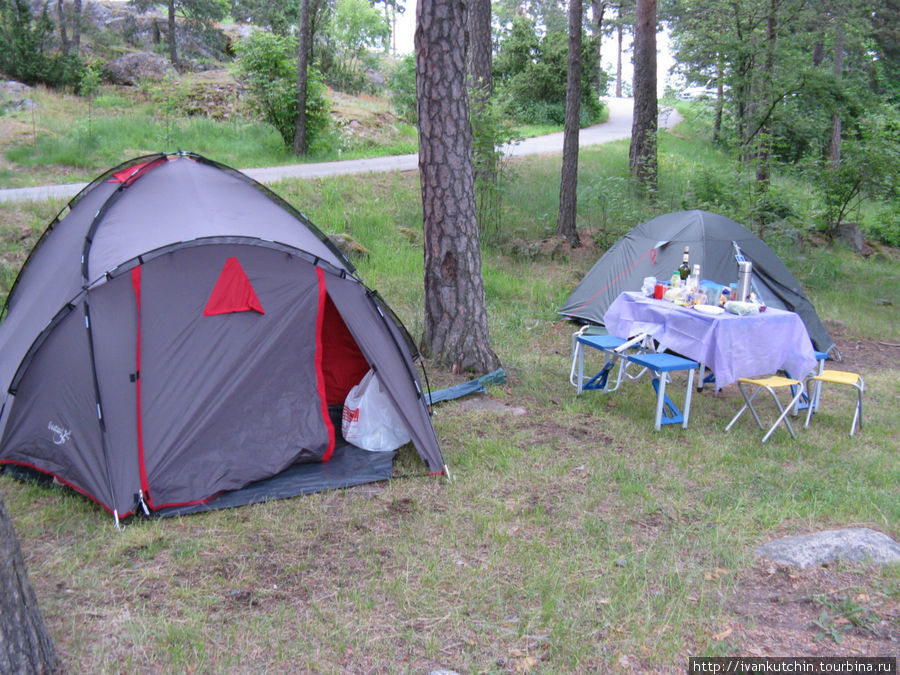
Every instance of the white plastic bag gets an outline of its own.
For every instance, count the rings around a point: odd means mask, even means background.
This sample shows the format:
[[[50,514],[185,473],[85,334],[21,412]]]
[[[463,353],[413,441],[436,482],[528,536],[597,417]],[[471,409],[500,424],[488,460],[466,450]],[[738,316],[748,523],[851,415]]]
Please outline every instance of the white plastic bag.
[[[369,370],[360,383],[351,389],[345,401],[342,416],[342,434],[345,440],[362,449],[372,451],[392,451],[410,441],[409,433],[373,370]]]

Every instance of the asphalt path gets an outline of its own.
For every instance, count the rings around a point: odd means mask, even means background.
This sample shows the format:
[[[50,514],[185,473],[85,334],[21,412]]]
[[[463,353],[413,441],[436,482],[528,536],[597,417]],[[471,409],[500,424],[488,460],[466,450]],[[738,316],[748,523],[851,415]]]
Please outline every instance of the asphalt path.
[[[289,178],[311,179],[342,175],[418,170],[418,154],[403,155],[317,163],[242,169],[242,173],[265,185]],[[610,116],[607,122],[579,130],[579,147],[585,147],[627,138],[631,136],[633,99],[613,99],[606,102],[610,109]],[[73,197],[85,187],[87,183],[73,183],[8,189],[0,189],[0,202],[35,201]],[[505,147],[504,152],[511,157],[562,153],[564,133],[557,133],[527,139]],[[674,110],[667,109],[661,113],[659,123],[660,128],[673,127],[681,118]]]

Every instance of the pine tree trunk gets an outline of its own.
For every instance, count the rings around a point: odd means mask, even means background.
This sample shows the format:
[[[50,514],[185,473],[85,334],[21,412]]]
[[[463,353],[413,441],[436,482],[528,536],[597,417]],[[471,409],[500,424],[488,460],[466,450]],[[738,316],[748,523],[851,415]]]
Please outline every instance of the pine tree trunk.
[[[55,654],[53,644],[42,618],[34,591],[29,581],[21,550],[3,501],[0,497],[0,673],[52,673],[57,671],[59,666]]]
[[[491,0],[470,0],[467,19],[469,40],[467,56],[470,112],[473,126],[473,165],[476,195],[477,216],[482,236],[499,229],[498,156],[496,149],[498,140],[490,122],[491,110],[490,106],[493,87],[492,74],[491,17]]]
[[[60,36],[60,50],[63,55],[68,55],[70,47],[67,31],[67,25],[64,8],[64,0],[57,0],[57,19]]]
[[[466,82],[466,3],[462,0],[418,0],[415,43],[419,133],[419,162],[424,224],[424,271],[425,315],[422,351],[452,371],[484,373],[496,369],[500,362],[490,347],[481,264],[472,161],[472,133],[469,116]]]
[[[558,220],[556,234],[565,238],[573,248],[581,245],[576,226],[577,202],[577,173],[578,169],[580,116],[580,101],[582,29],[582,0],[570,0],[568,26],[569,33],[564,140]]]
[[[623,29],[620,23],[617,27],[617,55],[616,78],[615,98],[622,98],[622,60],[623,38]]]
[[[297,82],[297,91],[295,125],[293,149],[295,155],[304,155],[307,151],[307,118],[306,111],[308,76],[309,48],[309,0],[301,0],[298,33]]]
[[[836,171],[840,166],[841,160],[842,126],[840,111],[837,107],[832,113],[832,123],[829,152],[830,167]],[[833,71],[836,81],[841,82],[843,75],[845,30],[842,13],[837,16],[838,23],[835,38]]]
[[[470,99],[477,99],[481,102],[486,102],[492,94],[492,55],[491,32],[491,5],[490,0],[470,0],[468,16],[467,15],[469,39],[467,58],[471,92]]]
[[[762,193],[767,192],[770,184],[771,172],[770,163],[772,148],[772,132],[771,115],[761,125],[758,133],[757,140],[756,185],[757,192]],[[777,15],[778,0],[770,0],[767,20],[766,39],[767,46],[764,76],[766,84],[764,96],[768,98],[775,95],[773,90],[775,77],[775,56],[778,24]],[[763,99],[760,103],[759,108],[768,108]]]
[[[658,123],[656,45],[656,0],[638,0],[636,5],[634,51],[634,109],[629,161],[631,172],[647,188],[655,191],[657,184],[657,129]]]
[[[168,42],[169,58],[171,63],[174,68],[178,69],[176,26],[175,5],[174,0],[168,0],[168,14],[167,18],[168,24]]]
[[[74,0],[73,5],[73,14],[72,35],[71,44],[76,56],[80,55],[81,28],[82,18],[82,0]]]
[[[602,28],[605,11],[607,4],[606,0],[592,0],[593,33],[597,41],[597,68],[595,85],[598,95],[602,96],[606,93],[604,89],[606,84],[605,75],[602,64]]]
[[[717,57],[717,96],[714,121],[713,134],[712,140],[714,144],[718,143],[720,138],[724,108],[724,69],[722,64],[721,57]]]

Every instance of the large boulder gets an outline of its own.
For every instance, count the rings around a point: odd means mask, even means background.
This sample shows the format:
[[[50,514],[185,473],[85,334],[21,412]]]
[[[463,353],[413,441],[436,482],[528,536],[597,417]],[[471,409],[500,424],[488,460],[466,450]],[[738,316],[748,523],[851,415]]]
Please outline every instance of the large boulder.
[[[755,550],[755,555],[780,564],[803,568],[812,566],[825,565],[837,562],[867,563],[878,565],[900,564],[900,544],[881,532],[866,528],[849,528],[845,529],[823,531],[804,535],[783,537],[760,546]]]
[[[148,52],[134,52],[122,56],[106,64],[105,70],[111,82],[122,85],[134,85],[143,80],[162,80],[167,74],[178,75],[170,62],[163,56]]]
[[[32,87],[16,81],[10,80],[0,80],[0,112],[4,109],[21,110],[30,110],[36,107],[34,101],[29,97],[32,91]]]

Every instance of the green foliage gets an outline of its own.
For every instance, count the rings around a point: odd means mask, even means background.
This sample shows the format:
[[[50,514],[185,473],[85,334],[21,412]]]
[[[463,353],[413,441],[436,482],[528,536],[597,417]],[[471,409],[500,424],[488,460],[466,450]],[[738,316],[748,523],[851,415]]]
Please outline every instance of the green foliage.
[[[417,104],[415,75],[415,56],[411,54],[401,57],[394,72],[390,75],[389,84],[391,96],[397,115],[402,119],[412,124],[417,124]]]
[[[539,37],[533,20],[521,16],[514,19],[508,34],[502,39],[494,65],[494,82],[498,97],[503,101],[506,114],[521,123],[532,124],[550,123],[559,125],[564,123],[565,109],[568,48],[568,37],[565,31],[550,31]],[[602,110],[595,88],[598,61],[595,40],[582,35],[581,125],[586,126],[600,120]]]
[[[235,21],[246,22],[269,30],[278,35],[287,35],[293,27],[297,26],[299,14],[299,0],[291,0],[276,2],[269,0],[232,0],[230,12]]]
[[[836,168],[829,165],[822,165],[819,174],[819,183],[824,202],[824,212],[820,227],[832,234],[846,218],[849,212],[860,205],[865,198],[883,198],[894,199],[898,196],[897,186],[900,181],[900,116],[894,107],[884,106],[881,111],[872,113],[860,120],[852,134],[843,140],[840,165]]]
[[[505,144],[513,140],[514,134],[511,124],[503,117],[501,107],[494,102],[482,104],[476,102],[469,108],[473,133],[473,166],[475,181],[477,215],[479,227],[480,241],[483,245],[494,246],[499,242],[501,230],[501,201],[504,186],[510,178],[509,164],[504,160],[502,148]]]
[[[385,23],[381,13],[366,0],[336,0],[334,15],[327,25],[324,36],[327,45],[325,49],[331,56],[328,68],[323,70],[324,77],[337,89],[351,93],[360,93],[368,88],[367,68],[375,64],[369,50],[383,48],[390,35],[390,29]]]
[[[174,0],[175,12],[194,24],[210,25],[225,18],[231,9],[231,3],[227,0]],[[167,0],[131,0],[132,4],[142,12],[156,6],[167,6]]]
[[[54,28],[46,3],[37,20],[32,14],[29,3],[25,0],[0,0],[0,71],[17,80],[29,85],[41,83],[54,88],[76,85],[80,81],[83,65],[77,56],[54,53],[51,49]]]
[[[88,64],[82,72],[80,80],[78,84],[78,93],[82,96],[86,97],[91,100],[95,99],[96,94],[99,89],[101,81],[99,69],[92,64]]]
[[[275,127],[287,146],[293,146],[297,100],[297,68],[296,61],[297,43],[293,37],[282,37],[269,32],[257,31],[238,45],[237,73],[247,85],[253,98],[253,105],[268,123]],[[306,111],[307,147],[314,148],[317,141],[322,138],[329,125],[329,108],[323,81],[317,69],[312,64],[308,69]]]

